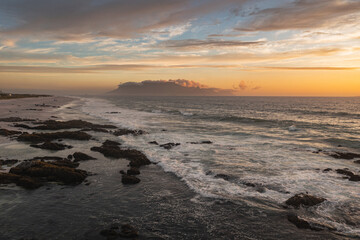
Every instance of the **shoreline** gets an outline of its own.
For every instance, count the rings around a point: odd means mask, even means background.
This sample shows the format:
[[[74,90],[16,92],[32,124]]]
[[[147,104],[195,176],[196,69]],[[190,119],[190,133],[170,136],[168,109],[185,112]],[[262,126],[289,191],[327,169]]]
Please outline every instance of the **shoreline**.
[[[286,209],[276,209],[277,214],[269,215],[265,221],[269,223],[263,227],[264,222],[254,222],[250,212],[259,217],[263,214],[255,208],[240,202],[235,204],[226,200],[203,198],[191,190],[173,174],[164,172],[160,167],[154,164],[141,167],[140,183],[133,185],[122,185],[120,170],[127,171],[129,161],[122,158],[118,160],[111,159],[98,152],[91,151],[90,147],[99,147],[107,140],[121,142],[119,138],[104,132],[89,131],[93,139],[87,141],[69,140],[64,139],[60,144],[71,145],[73,149],[67,149],[56,152],[30,147],[26,144],[2,137],[0,141],[0,158],[8,158],[12,157],[22,160],[40,156],[52,155],[64,158],[77,151],[82,152],[98,159],[81,162],[79,168],[94,174],[87,177],[88,181],[76,186],[65,186],[49,183],[39,189],[27,191],[19,187],[9,186],[0,186],[3,195],[0,200],[7,203],[0,206],[2,210],[0,224],[1,233],[7,229],[7,239],[17,239],[23,237],[34,237],[38,239],[52,238],[57,239],[104,239],[99,233],[113,224],[124,224],[129,223],[137,228],[140,234],[139,239],[145,239],[151,237],[159,239],[173,239],[177,237],[181,239],[207,239],[211,238],[220,239],[259,239],[267,233],[269,239],[285,238],[291,236],[295,239],[301,239],[305,235],[310,239],[316,239],[321,236],[330,239],[338,239],[342,237],[326,232],[316,232],[300,230],[286,220]],[[43,121],[51,119],[61,121],[75,120],[79,119],[97,124],[109,124],[109,122],[80,113],[75,106],[77,99],[58,97],[51,97],[29,101],[15,100],[8,105],[0,103],[1,112],[9,111],[2,116],[7,117],[33,118]],[[20,130],[11,123],[0,122],[0,127],[13,130]],[[41,219],[39,224],[34,224],[31,219],[36,218]],[[226,226],[231,222],[236,223],[227,229]],[[41,109],[40,111],[24,109]],[[13,110],[14,106],[18,107],[16,111]],[[282,223],[279,227],[277,221]]]

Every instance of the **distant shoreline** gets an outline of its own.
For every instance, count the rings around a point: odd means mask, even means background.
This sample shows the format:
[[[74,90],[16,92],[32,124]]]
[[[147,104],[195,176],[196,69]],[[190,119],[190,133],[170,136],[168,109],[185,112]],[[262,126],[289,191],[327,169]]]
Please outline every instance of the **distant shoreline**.
[[[47,95],[31,94],[0,94],[0,100],[14,99],[25,98],[29,98],[46,97],[51,97],[51,95]]]

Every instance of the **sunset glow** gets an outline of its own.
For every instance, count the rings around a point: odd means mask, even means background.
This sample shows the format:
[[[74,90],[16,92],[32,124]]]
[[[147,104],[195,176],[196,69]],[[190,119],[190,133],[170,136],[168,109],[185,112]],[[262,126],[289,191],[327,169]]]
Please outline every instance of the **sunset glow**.
[[[186,79],[207,87],[234,90],[236,95],[253,96],[360,96],[360,8],[360,2],[356,0],[289,0],[267,1],[226,0],[222,1],[208,0],[194,1],[138,0],[134,1],[92,0],[59,1],[37,0],[5,0],[0,2],[0,83],[2,89],[16,91],[34,91],[93,94],[111,91],[120,83],[153,80]]]

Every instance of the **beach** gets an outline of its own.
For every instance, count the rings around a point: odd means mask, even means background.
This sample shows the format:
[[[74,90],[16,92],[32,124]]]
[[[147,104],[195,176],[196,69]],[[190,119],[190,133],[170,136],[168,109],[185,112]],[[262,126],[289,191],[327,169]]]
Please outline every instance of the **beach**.
[[[274,186],[257,184],[258,173],[237,175],[230,170],[236,168],[230,164],[231,156],[225,154],[234,150],[236,143],[232,147],[222,142],[228,139],[233,142],[231,134],[226,137],[220,134],[219,126],[225,123],[216,123],[205,126],[217,130],[218,137],[206,129],[203,122],[191,120],[197,115],[198,110],[186,108],[175,114],[182,119],[176,122],[176,117],[168,116],[164,109],[145,110],[143,105],[129,106],[128,110],[111,99],[51,96],[47,97],[0,100],[1,118],[21,118],[15,121],[0,121],[0,128],[12,131],[49,133],[59,131],[81,131],[91,136],[88,140],[69,139],[63,138],[52,141],[65,146],[63,150],[48,150],[30,146],[28,142],[18,141],[17,136],[0,136],[0,159],[6,160],[13,159],[20,160],[13,166],[2,165],[1,172],[5,173],[24,160],[48,156],[55,156],[74,162],[69,156],[78,151],[96,159],[79,162],[76,168],[87,172],[86,179],[76,184],[48,180],[35,189],[29,189],[13,184],[1,184],[0,189],[0,239],[107,239],[103,231],[115,225],[122,226],[127,224],[135,228],[138,233],[137,239],[354,239],[359,237],[358,207],[346,198],[341,202],[346,210],[353,211],[349,216],[347,224],[342,217],[334,226],[323,214],[322,209],[327,207],[338,208],[330,196],[317,189],[308,193],[329,199],[319,207],[301,208],[284,207],[284,202],[302,190],[308,190],[314,187],[301,186],[303,179],[311,179],[310,175],[318,174],[321,178],[312,181],[322,181],[326,187],[334,182],[344,183],[344,191],[351,192],[358,182],[349,181],[336,172],[326,174],[322,172],[326,167],[338,168],[351,166],[351,171],[357,173],[359,166],[348,161],[335,160],[327,155],[321,156],[324,161],[306,167],[305,172],[310,176],[304,177],[298,176],[300,181],[293,184],[293,178],[286,179],[290,184],[276,183],[276,177],[268,180],[275,182]],[[117,129],[90,126],[62,129],[29,129],[13,125],[20,124],[36,127],[33,121],[43,122],[47,120],[62,121],[79,120],[101,126],[115,126]],[[150,160],[152,164],[138,164],[135,160],[110,156],[104,151],[107,140],[119,143],[121,148],[131,149],[136,154],[142,153]],[[315,230],[299,228],[287,219],[293,214],[306,217],[308,221],[312,220],[323,228]],[[129,164],[137,165],[141,175],[136,175],[140,182],[133,184],[124,184],[123,179],[126,171],[130,169]],[[315,151],[326,149],[325,144],[319,144],[303,153],[303,157],[317,159],[319,154]],[[229,171],[218,162],[203,169],[202,163],[212,160],[211,155],[223,157],[224,166],[228,163]],[[244,146],[249,143],[247,137],[242,137],[242,152],[256,159]],[[288,133],[299,133],[298,127],[291,124],[285,128]],[[191,135],[186,129],[195,133],[190,122],[198,122],[196,128],[203,134]],[[248,172],[255,171],[257,163],[252,162],[243,170]],[[137,99],[130,99],[133,104],[147,102]],[[277,158],[283,158],[279,152],[270,149]],[[237,176],[244,176],[240,185]],[[258,148],[259,153],[268,147],[265,143],[262,150]],[[319,222],[319,215],[326,220]],[[180,124],[183,132],[178,134]],[[278,166],[273,162],[273,170]],[[233,156],[240,156],[237,151]],[[188,118],[188,122],[182,118]]]

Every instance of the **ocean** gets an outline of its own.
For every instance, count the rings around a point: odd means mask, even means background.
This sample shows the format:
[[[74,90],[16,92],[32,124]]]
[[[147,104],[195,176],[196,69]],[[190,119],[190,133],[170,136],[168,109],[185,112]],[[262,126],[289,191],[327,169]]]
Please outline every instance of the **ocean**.
[[[233,202],[244,201],[263,211],[275,205],[281,205],[290,197],[298,193],[307,193],[328,199],[325,203],[301,212],[300,216],[313,222],[328,226],[345,235],[360,237],[360,198],[359,183],[349,181],[335,171],[323,172],[325,168],[338,169],[348,169],[359,174],[360,165],[351,160],[336,159],[328,155],[337,151],[358,153],[360,148],[360,98],[318,98],[286,97],[106,97],[102,98],[84,99],[83,111],[92,116],[105,119],[122,127],[144,130],[148,133],[140,136],[124,136],[120,137],[124,144],[141,150],[165,171],[175,175],[198,195],[193,201],[205,198],[227,200]],[[181,143],[169,150],[148,143],[154,140],[160,144],[171,143]],[[213,144],[201,144],[202,141],[211,141]]]

